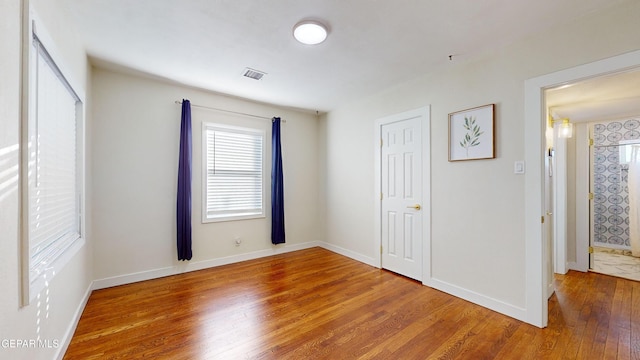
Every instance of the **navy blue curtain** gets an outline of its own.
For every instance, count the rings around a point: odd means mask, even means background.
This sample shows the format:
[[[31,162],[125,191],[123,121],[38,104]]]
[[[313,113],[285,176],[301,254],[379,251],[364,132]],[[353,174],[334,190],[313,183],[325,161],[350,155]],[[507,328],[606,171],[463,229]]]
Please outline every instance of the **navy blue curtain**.
[[[272,120],[272,171],[271,196],[272,202],[271,206],[272,214],[271,240],[273,244],[285,243],[284,205],[283,186],[283,174],[281,150],[281,134],[280,130],[281,124],[281,119],[275,116]]]
[[[180,144],[178,174],[177,209],[177,250],[178,260],[190,260],[192,257],[192,239],[191,216],[191,204],[192,206],[191,193],[192,156],[191,108],[190,100],[182,100],[182,108],[180,138]]]

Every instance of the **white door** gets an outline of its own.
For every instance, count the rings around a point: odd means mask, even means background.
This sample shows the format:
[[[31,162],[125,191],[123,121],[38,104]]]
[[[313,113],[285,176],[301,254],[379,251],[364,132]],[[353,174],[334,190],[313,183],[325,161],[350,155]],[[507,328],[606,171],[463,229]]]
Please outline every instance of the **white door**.
[[[554,277],[554,260],[555,256],[554,245],[554,229],[553,202],[554,190],[553,181],[554,155],[554,151],[551,146],[547,151],[545,165],[545,204],[546,216],[544,217],[542,234],[543,240],[546,244],[545,250],[546,256],[546,266],[547,298],[550,298],[554,292],[554,287],[553,283]]]
[[[420,117],[413,117],[381,125],[381,246],[381,264],[383,268],[417,280],[422,280],[422,206],[422,160],[421,149],[422,145],[421,122]]]

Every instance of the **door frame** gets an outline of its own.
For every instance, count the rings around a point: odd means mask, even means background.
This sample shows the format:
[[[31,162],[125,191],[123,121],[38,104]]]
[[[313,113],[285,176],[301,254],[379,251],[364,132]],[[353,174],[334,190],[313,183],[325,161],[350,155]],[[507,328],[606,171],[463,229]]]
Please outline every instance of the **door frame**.
[[[588,195],[591,191],[591,148],[589,144],[590,134],[588,123],[579,123],[574,125],[574,130],[576,142],[576,179],[575,186],[576,192],[575,197],[576,219],[576,242],[575,246],[576,252],[576,263],[568,262],[570,269],[586,272],[590,269],[590,258],[589,249],[592,237],[590,214],[593,214],[593,202],[589,200]]]
[[[382,238],[381,233],[382,227],[381,218],[382,214],[381,201],[381,134],[381,130],[383,125],[411,118],[421,117],[421,125],[422,181],[422,196],[420,216],[422,216],[422,283],[427,286],[431,277],[431,173],[430,140],[430,106],[426,106],[377,119],[374,123],[374,204],[374,247],[374,262],[378,268],[382,268],[382,258],[381,254]]]
[[[544,157],[546,140],[544,131],[547,123],[544,90],[566,84],[609,74],[637,69],[640,65],[640,50],[620,55],[529,79],[525,81],[525,97],[524,101],[525,119],[524,129],[525,147],[525,159],[528,171],[525,175],[525,217],[524,221],[525,229],[525,240],[526,276],[525,280],[526,294],[526,322],[540,327],[546,327],[548,320],[548,303],[546,296],[547,275],[545,270],[550,253],[546,245],[541,221],[544,217]]]
[[[553,269],[554,273],[565,274],[567,273],[567,209],[568,202],[567,185],[568,172],[567,171],[568,162],[567,153],[567,140],[558,136],[559,126],[554,126],[553,131],[553,139],[554,155],[552,184],[553,190],[552,212],[553,236],[551,240],[553,264]],[[553,282],[548,280],[548,284]]]

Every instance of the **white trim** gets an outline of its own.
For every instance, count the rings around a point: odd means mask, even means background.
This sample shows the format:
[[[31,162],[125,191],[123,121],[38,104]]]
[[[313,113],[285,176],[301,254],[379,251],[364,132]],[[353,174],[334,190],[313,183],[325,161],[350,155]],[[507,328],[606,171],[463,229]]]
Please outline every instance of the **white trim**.
[[[543,109],[544,101],[543,89],[547,80],[539,78],[525,80],[525,122],[524,126],[525,142],[525,160],[528,170],[525,175],[525,221],[525,286],[526,322],[539,327],[546,327],[548,319],[548,307],[546,296],[547,273],[545,264],[548,259],[544,258],[546,247],[543,235],[543,228],[541,220],[544,216],[544,194],[542,177],[544,173],[544,164],[543,159],[545,147],[545,140],[542,120],[545,113]]]
[[[378,268],[381,268],[382,261],[381,240],[381,231],[382,227],[381,218],[381,198],[382,194],[381,167],[381,155],[382,137],[380,120],[377,120],[374,124],[374,139],[373,143],[374,163],[374,180],[373,195],[374,203],[373,214],[374,236],[373,247],[374,261],[372,265]]]
[[[554,273],[567,274],[567,178],[568,174],[567,167],[567,142],[566,138],[560,138],[558,135],[560,124],[558,124],[553,128],[554,136],[554,140],[553,185],[554,189],[553,204],[553,244],[554,248],[553,255]],[[550,285],[553,282],[549,281]]]
[[[521,321],[527,322],[527,310],[504,302],[475,292],[437,279],[431,278],[430,281],[430,287],[457,297],[500,313],[514,318]]]
[[[92,292],[92,285],[90,284],[87,288],[84,295],[75,312],[73,318],[63,336],[56,354],[55,359],[62,360],[71,341],[81,317],[84,310]]]
[[[590,232],[589,228],[590,224],[589,213],[590,215],[590,203],[588,199],[590,178],[589,171],[589,133],[586,124],[575,124],[574,128],[576,137],[576,176],[575,197],[576,219],[575,239],[576,261],[568,263],[569,269],[585,272],[589,270],[589,256],[588,252]]]
[[[28,38],[29,47],[31,47],[33,33],[35,33],[47,52],[62,74],[69,85],[73,88],[73,92],[77,95],[80,101],[84,104],[86,98],[84,85],[75,79],[75,73],[71,71],[67,66],[63,56],[61,56],[62,52],[59,51],[55,41],[53,39],[49,34],[51,34],[46,28],[43,22],[32,7],[30,7],[29,12],[29,40]]]
[[[430,105],[419,109],[422,113],[422,165],[422,194],[423,198],[422,205],[422,223],[423,227],[422,232],[423,240],[423,263],[422,282],[424,286],[430,281],[432,276],[431,267],[431,222],[432,218],[431,197],[431,134],[430,127],[431,123],[430,112]]]
[[[21,70],[20,119],[19,166],[19,179],[18,183],[20,195],[19,205],[20,227],[20,236],[21,291],[20,304],[21,307],[29,305],[30,291],[30,265],[29,226],[28,206],[29,202],[28,181],[28,172],[24,170],[24,165],[29,163],[29,153],[23,144],[28,144],[29,140],[29,133],[24,129],[28,126],[29,120],[31,103],[29,101],[31,89],[29,85],[32,77],[30,73],[31,64],[32,34],[32,25],[29,0],[23,0],[22,14],[21,45]]]
[[[205,122],[201,123],[201,167],[202,171],[201,194],[201,221],[203,224],[210,223],[243,220],[265,218],[267,213],[266,207],[267,201],[267,149],[266,145],[267,139],[267,133],[264,128],[252,127],[242,127],[213,122]],[[257,135],[261,136],[262,146],[262,157],[261,161],[262,181],[262,200],[261,207],[259,212],[247,212],[239,214],[220,214],[208,217],[208,175],[207,171],[208,151],[207,130],[224,132],[239,133]]]
[[[574,261],[569,261],[571,262],[567,262],[567,266],[569,270],[573,270],[582,272],[586,272],[589,271],[582,270],[579,263]]]
[[[267,249],[258,251],[220,258],[201,261],[178,265],[122,275],[106,278],[94,280],[91,287],[92,290],[96,290],[169,276],[184,273],[256,259],[316,247],[320,247],[338,254],[371,266],[376,267],[375,259],[341,247],[321,241],[313,241],[300,244],[280,246],[282,245],[275,246],[271,249]]]
[[[29,298],[27,299],[30,303],[44,290],[48,287],[51,281],[75,256],[86,243],[86,239],[82,237],[75,240],[57,257],[53,261],[44,273],[29,279]]]
[[[379,262],[376,262],[376,259],[362,255],[358,253],[329,243],[323,242],[319,242],[317,246],[321,247],[325,249],[333,252],[360,262],[380,269]]]
[[[543,171],[544,141],[543,125],[545,121],[544,113],[544,89],[603,75],[630,70],[640,65],[640,50],[610,58],[526,80],[525,85],[525,122],[524,126],[525,150],[525,159],[529,170],[525,176],[525,221],[526,295],[526,322],[539,327],[546,327],[548,319],[548,304],[545,296],[546,278],[545,263],[548,259],[544,258],[545,250],[540,219],[544,215],[543,208],[544,194],[542,177]]]
[[[20,201],[21,232],[20,236],[21,278],[21,306],[29,305],[34,298],[47,286],[48,281],[58,273],[85,244],[86,232],[86,185],[85,162],[86,158],[85,93],[85,87],[74,80],[74,72],[70,71],[50,34],[31,5],[29,0],[23,0],[23,7],[21,79],[22,84],[21,103],[20,168],[21,166]],[[34,89],[32,62],[35,55],[33,51],[35,33],[42,48],[46,49],[50,66],[67,88],[76,101],[76,121],[77,183],[79,195],[79,233],[80,237],[67,246],[63,253],[54,259],[50,266],[46,268],[46,274],[32,276],[30,267],[32,263],[29,211],[30,196],[31,192],[29,188],[29,156],[28,145],[32,129],[30,122],[35,110],[32,97]],[[47,273],[53,275],[47,279]]]
[[[106,278],[94,280],[92,288],[94,290],[116,286],[148,280],[215,267],[250,260],[281,254],[321,246],[319,242],[305,242],[307,243],[288,245],[278,245],[274,246],[270,249],[261,250],[253,252],[235,255],[226,257],[181,264],[134,273],[127,274]]]

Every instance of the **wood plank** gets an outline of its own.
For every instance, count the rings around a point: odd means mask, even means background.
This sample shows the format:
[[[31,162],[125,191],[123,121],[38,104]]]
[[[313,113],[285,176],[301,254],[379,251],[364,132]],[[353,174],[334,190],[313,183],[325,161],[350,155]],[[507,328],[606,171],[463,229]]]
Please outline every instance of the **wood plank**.
[[[623,309],[622,305],[624,302],[624,288],[627,283],[623,281],[616,282],[616,285],[612,301],[611,316],[611,320],[607,334],[604,352],[603,359],[617,359],[619,355],[618,347],[619,341],[622,337],[621,330],[628,322],[622,317]]]
[[[640,359],[640,283],[597,274],[572,272],[555,277],[556,294],[550,299],[549,327],[540,329],[425,286],[396,274],[369,266],[320,248],[305,250],[158,279],[94,291],[88,301],[64,359],[130,359],[143,358],[166,359],[363,359]]]
[[[632,289],[631,293],[630,316],[630,345],[629,343],[630,351],[630,357],[633,359],[640,359],[640,282],[632,282],[631,285]]]

